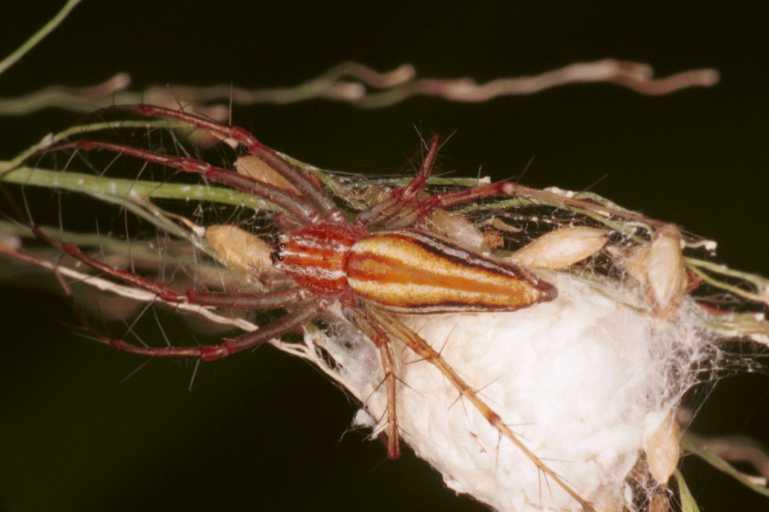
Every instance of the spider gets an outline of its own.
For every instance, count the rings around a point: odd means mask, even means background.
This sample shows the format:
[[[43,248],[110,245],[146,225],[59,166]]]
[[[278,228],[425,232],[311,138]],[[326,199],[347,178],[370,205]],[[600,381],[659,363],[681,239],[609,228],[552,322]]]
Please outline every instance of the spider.
[[[101,340],[115,349],[144,356],[163,358],[195,358],[208,363],[256,347],[312,321],[333,304],[339,303],[346,318],[369,338],[379,352],[387,396],[387,436],[388,456],[394,459],[400,455],[396,402],[397,378],[391,343],[402,342],[427,363],[434,365],[496,430],[521,450],[543,474],[552,479],[588,511],[595,509],[520,441],[502,419],[427,342],[398,318],[398,314],[511,311],[556,298],[557,288],[525,268],[478,254],[430,232],[423,219],[436,208],[446,208],[483,198],[514,194],[514,188],[510,182],[499,182],[459,191],[430,196],[424,191],[439,148],[439,138],[433,135],[419,170],[406,186],[394,189],[384,201],[349,220],[320,184],[241,127],[223,125],[190,113],[151,105],[117,107],[142,116],[175,120],[203,130],[221,140],[239,145],[280,174],[293,187],[291,191],[196,159],[167,155],[125,145],[89,140],[69,142],[50,149],[106,150],[189,173],[268,200],[282,210],[276,224],[283,229],[272,255],[275,269],[286,277],[289,285],[262,293],[215,293],[192,291],[183,293],[95,259],[71,244],[62,244],[61,249],[90,267],[149,291],[166,301],[216,307],[231,307],[258,310],[285,309],[287,313],[256,331],[212,345],[147,347],[112,338]]]

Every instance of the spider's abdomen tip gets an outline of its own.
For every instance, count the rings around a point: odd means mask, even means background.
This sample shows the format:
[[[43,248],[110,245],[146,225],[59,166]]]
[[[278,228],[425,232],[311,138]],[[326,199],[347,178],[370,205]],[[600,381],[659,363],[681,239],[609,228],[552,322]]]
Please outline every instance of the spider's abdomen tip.
[[[555,300],[558,296],[558,291],[556,287],[550,283],[543,280],[538,280],[538,284],[537,286],[540,292],[539,299],[540,302],[549,302]]]

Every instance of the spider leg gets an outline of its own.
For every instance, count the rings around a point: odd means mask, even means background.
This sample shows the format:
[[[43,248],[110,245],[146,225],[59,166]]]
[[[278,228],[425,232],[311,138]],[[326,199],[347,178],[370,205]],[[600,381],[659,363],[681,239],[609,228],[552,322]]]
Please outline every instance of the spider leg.
[[[97,340],[118,350],[151,357],[168,358],[196,358],[205,362],[217,360],[248,349],[254,348],[303,324],[315,317],[323,307],[317,300],[306,300],[306,292],[298,287],[262,294],[223,294],[191,291],[180,293],[171,288],[129,272],[117,268],[85,254],[74,244],[58,244],[36,227],[31,227],[38,237],[54,246],[58,247],[71,256],[89,266],[137,287],[151,292],[167,302],[176,303],[184,302],[202,305],[256,309],[273,309],[291,307],[291,311],[277,320],[255,331],[218,344],[183,347],[176,346],[164,347],[148,347],[136,345],[121,339],[96,337]]]
[[[46,237],[46,241],[61,248],[64,252],[88,266],[127,283],[155,294],[164,301],[174,303],[186,303],[209,306],[244,309],[277,309],[292,305],[306,298],[307,294],[304,290],[296,286],[285,289],[258,294],[244,293],[213,293],[190,290],[183,293],[149,279],[144,278],[131,272],[119,269],[86,254],[78,246],[71,244],[58,244]]]
[[[260,197],[280,207],[302,224],[311,223],[317,216],[317,210],[298,197],[291,193],[230,170],[190,158],[167,155],[128,146],[104,142],[84,140],[55,145],[47,150],[56,150],[73,148],[85,151],[102,150],[123,154],[185,172],[199,174],[209,181],[220,183],[228,186]]]
[[[395,363],[390,344],[386,343],[379,346],[380,357],[383,370],[384,368],[387,390],[387,409],[388,457],[391,459],[396,459],[400,457],[400,446],[398,429],[397,408],[397,385],[395,371]]]
[[[303,289],[295,286],[291,288],[259,294],[249,293],[217,293],[201,292],[194,290],[188,290],[185,295],[189,303],[206,306],[254,310],[259,309],[273,309],[284,308],[303,300],[307,299],[309,294]]]
[[[420,206],[420,216],[425,214],[437,207],[445,208],[486,198],[502,196],[511,196],[515,194],[519,186],[513,182],[507,181],[500,181],[485,185],[449,193],[436,195],[422,202]]]
[[[395,370],[395,363],[391,348],[389,345],[390,339],[384,331],[367,316],[354,309],[346,309],[345,314],[372,340],[379,350],[381,364],[384,372],[387,396],[387,440],[388,458],[395,459],[400,458],[400,441],[397,416],[397,384]]]
[[[43,239],[54,246],[59,248],[64,252],[79,261],[88,266],[136,287],[153,293],[162,300],[175,303],[186,302],[186,295],[171,288],[142,277],[131,272],[114,267],[102,261],[85,254],[78,246],[68,243],[59,244],[47,237]],[[36,233],[39,238],[41,233]]]
[[[521,451],[535,466],[538,470],[551,479],[575,500],[579,503],[584,511],[597,512],[591,503],[584,499],[573,489],[553,470],[548,466],[530,449],[517,436],[503,421],[500,415],[481,399],[477,393],[471,388],[443,358],[441,354],[431,347],[425,340],[390,313],[377,308],[367,307],[365,311],[369,322],[384,333],[390,339],[398,339],[408,346],[413,352],[435,367],[447,378],[463,397],[465,397],[486,420],[491,425]]]
[[[261,345],[276,337],[280,336],[313,319],[321,310],[321,306],[316,300],[297,304],[295,309],[273,322],[264,326],[257,330],[231,339],[225,339],[222,343],[216,344],[192,346],[147,347],[133,344],[121,339],[99,337],[97,340],[115,349],[125,352],[156,358],[191,358],[198,359],[204,362],[211,362]]]
[[[430,140],[427,153],[418,172],[405,187],[393,190],[389,198],[371,209],[361,214],[358,218],[358,222],[367,225],[374,225],[386,223],[406,226],[412,224],[417,217],[413,205],[417,196],[425,187],[431,173],[439,147],[440,139],[436,134]],[[393,221],[397,216],[397,221]]]
[[[337,208],[332,198],[325,194],[319,185],[294,165],[254,137],[249,131],[237,126],[227,126],[193,114],[163,107],[145,104],[129,106],[120,106],[114,108],[130,111],[148,117],[171,119],[175,119],[205,130],[220,139],[226,141],[233,141],[240,145],[244,146],[249,153],[258,157],[280,174],[313,203],[322,216],[337,220],[342,220],[342,214]]]
[[[403,201],[409,201],[416,197],[416,195],[424,189],[431,174],[440,143],[440,137],[437,135],[433,135],[430,140],[427,154],[423,160],[419,171],[412,179],[407,186],[401,189],[400,198]]]
[[[433,196],[421,201],[418,210],[418,218],[423,217],[436,208],[447,208],[481,199],[497,197],[524,196],[531,200],[551,205],[559,206],[568,205],[591,210],[595,210],[598,205],[588,200],[569,197],[545,190],[540,190],[524,186],[512,181],[506,180],[463,190]],[[608,215],[617,215],[625,218],[641,220],[647,222],[656,223],[651,219],[647,219],[632,213],[612,208],[601,207],[601,211]]]

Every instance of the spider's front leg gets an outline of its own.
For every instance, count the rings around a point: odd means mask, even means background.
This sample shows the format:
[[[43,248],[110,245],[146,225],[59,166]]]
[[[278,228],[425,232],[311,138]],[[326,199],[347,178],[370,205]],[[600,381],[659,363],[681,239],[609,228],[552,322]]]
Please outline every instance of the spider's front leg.
[[[191,304],[203,306],[234,308],[254,310],[289,309],[287,314],[275,321],[257,330],[217,344],[193,346],[177,346],[155,347],[135,345],[124,340],[100,336],[96,336],[97,340],[118,350],[150,357],[167,358],[194,358],[207,362],[217,360],[258,346],[291,331],[316,317],[323,307],[319,301],[311,299],[306,291],[296,286],[262,293],[213,293],[190,290],[181,293],[171,287],[115,267],[105,262],[86,254],[73,244],[60,244],[49,237],[37,228],[33,228],[38,237],[89,267],[110,277],[154,294],[161,300],[170,304]]]
[[[234,354],[255,348],[295,329],[315,318],[322,311],[322,306],[316,301],[296,304],[293,310],[272,323],[266,325],[253,332],[230,339],[226,339],[219,344],[187,346],[150,347],[132,344],[121,339],[102,337],[97,337],[97,340],[118,350],[130,353],[156,358],[187,358],[198,359],[205,362],[209,362],[224,358]]]
[[[190,290],[185,293],[178,292],[167,286],[110,266],[105,263],[84,254],[76,246],[65,246],[65,251],[87,265],[111,276],[153,293],[166,302],[173,303],[185,303],[206,306],[259,310],[292,308],[287,314],[277,320],[250,333],[226,340],[219,344],[192,346],[147,347],[133,344],[121,339],[96,336],[97,340],[118,350],[150,357],[167,358],[193,358],[208,362],[216,360],[257,347],[296,328],[313,319],[323,309],[317,301],[307,300],[305,292],[299,288],[291,288],[258,294],[234,293],[212,293]]]
[[[281,175],[292,185],[312,204],[313,209],[319,212],[321,216],[334,220],[342,220],[342,215],[335,205],[334,200],[323,191],[318,183],[272,149],[261,142],[249,132],[243,128],[235,126],[227,126],[199,116],[182,111],[148,104],[113,107],[122,110],[130,111],[148,117],[172,119],[187,123],[194,127],[202,129],[214,136],[226,142],[233,142],[246,148],[248,152],[262,160]]]
[[[124,145],[91,140],[80,140],[51,146],[47,151],[56,151],[64,149],[77,149],[83,151],[103,150],[134,157],[142,160],[189,173],[198,174],[207,180],[225,185],[238,190],[258,196],[280,207],[296,221],[302,224],[312,222],[316,217],[318,212],[315,207],[294,194],[233,171],[195,159],[164,154]]]

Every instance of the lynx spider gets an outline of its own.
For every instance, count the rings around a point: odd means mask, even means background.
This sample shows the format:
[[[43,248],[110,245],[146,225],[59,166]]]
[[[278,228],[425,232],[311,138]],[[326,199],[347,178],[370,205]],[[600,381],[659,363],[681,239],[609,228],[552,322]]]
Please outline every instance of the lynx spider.
[[[134,147],[93,140],[80,140],[58,145],[48,150],[72,148],[84,151],[101,150],[126,155],[181,171],[198,174],[209,182],[215,182],[259,197],[282,209],[278,224],[284,230],[273,256],[276,268],[287,276],[292,285],[263,293],[216,293],[193,291],[183,293],[91,257],[72,244],[61,244],[61,249],[87,266],[151,292],[166,302],[256,310],[286,309],[288,313],[255,331],[213,345],[146,347],[111,337],[100,340],[115,349],[154,358],[191,358],[209,362],[251,349],[310,322],[338,300],[347,319],[365,334],[377,348],[384,373],[388,401],[387,420],[388,456],[395,459],[400,455],[396,403],[397,378],[390,342],[399,341],[442,373],[499,434],[521,450],[534,465],[588,511],[596,510],[521,441],[503,420],[443,358],[440,353],[398,318],[397,313],[430,314],[458,311],[494,312],[514,310],[556,298],[556,288],[520,266],[499,262],[460,247],[429,232],[423,221],[430,212],[485,198],[514,194],[514,188],[505,181],[432,196],[424,192],[439,146],[439,137],[432,137],[419,171],[406,186],[392,191],[388,198],[349,222],[333,200],[314,179],[240,127],[223,125],[187,112],[142,104],[118,108],[143,116],[184,122],[221,140],[242,147],[278,173],[293,187],[292,191],[192,158],[168,155]]]

